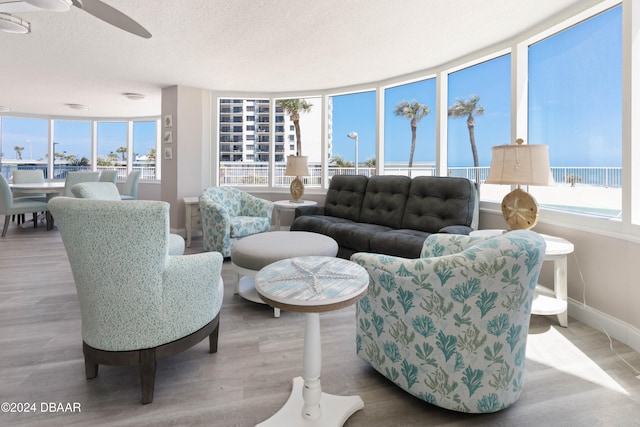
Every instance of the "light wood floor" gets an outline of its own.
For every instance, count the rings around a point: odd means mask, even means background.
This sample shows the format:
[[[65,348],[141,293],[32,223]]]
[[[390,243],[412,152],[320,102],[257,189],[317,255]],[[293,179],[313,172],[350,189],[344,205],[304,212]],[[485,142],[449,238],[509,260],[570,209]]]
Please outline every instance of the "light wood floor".
[[[223,272],[226,288],[221,317],[219,352],[210,356],[206,341],[158,365],[154,403],[141,406],[138,371],[134,368],[101,366],[98,377],[90,381],[85,380],[81,347],[79,310],[72,277],[58,231],[19,229],[13,223],[5,239],[0,240],[0,402],[36,403],[37,413],[0,414],[0,426],[252,426],[268,418],[282,406],[289,394],[292,378],[301,374],[304,318],[301,314],[283,312],[277,320],[268,307],[245,301],[233,293],[234,274],[226,261]],[[324,391],[339,395],[359,394],[365,402],[364,409],[354,414],[345,425],[349,427],[364,426],[625,426],[640,425],[640,381],[630,367],[611,351],[606,336],[575,321],[570,321],[569,328],[561,328],[554,317],[533,316],[530,330],[524,391],[516,405],[500,413],[480,416],[455,413],[434,407],[403,392],[355,356],[354,307],[321,315],[323,355],[322,385]],[[81,413],[42,413],[42,402],[81,404]],[[640,355],[614,341],[614,349],[636,368],[640,367]],[[201,240],[195,238],[190,252],[201,251]]]

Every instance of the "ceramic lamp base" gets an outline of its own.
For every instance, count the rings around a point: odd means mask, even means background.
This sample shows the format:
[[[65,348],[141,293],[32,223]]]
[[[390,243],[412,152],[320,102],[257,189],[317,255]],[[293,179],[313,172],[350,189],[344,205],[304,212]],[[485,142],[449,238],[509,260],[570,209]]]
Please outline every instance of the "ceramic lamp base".
[[[290,202],[295,203],[300,203],[302,197],[304,193],[304,186],[302,182],[299,177],[295,177],[290,186],[290,190],[291,198]]]

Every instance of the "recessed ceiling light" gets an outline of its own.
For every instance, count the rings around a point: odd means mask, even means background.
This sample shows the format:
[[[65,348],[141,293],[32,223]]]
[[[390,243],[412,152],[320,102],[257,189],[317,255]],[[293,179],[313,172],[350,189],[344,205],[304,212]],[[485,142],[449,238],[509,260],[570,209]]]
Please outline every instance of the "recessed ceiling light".
[[[22,0],[31,5],[44,10],[60,12],[65,12],[69,10],[72,4],[72,0]]]
[[[11,111],[10,107],[4,106],[0,106],[0,112],[7,112]]]
[[[0,13],[0,30],[8,33],[25,34],[30,32],[30,23],[7,13]]]
[[[145,100],[146,98],[147,97],[143,94],[135,93],[123,93],[124,96],[129,99],[132,100],[138,101],[139,100]]]
[[[81,111],[85,111],[89,110],[89,107],[85,105],[72,103],[71,103],[64,104],[72,109]]]

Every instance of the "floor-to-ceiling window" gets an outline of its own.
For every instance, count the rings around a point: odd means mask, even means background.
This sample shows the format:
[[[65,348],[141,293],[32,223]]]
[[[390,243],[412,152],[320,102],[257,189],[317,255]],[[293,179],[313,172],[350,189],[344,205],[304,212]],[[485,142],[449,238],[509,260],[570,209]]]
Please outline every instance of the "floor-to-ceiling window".
[[[529,106],[529,143],[548,144],[551,166],[556,184],[552,187],[532,187],[530,191],[541,205],[556,209],[608,217],[622,216],[622,17],[622,7],[618,6],[529,46]]]
[[[414,176],[435,174],[436,152],[436,79],[432,78],[387,88],[384,95],[384,168],[385,174],[396,174]]]

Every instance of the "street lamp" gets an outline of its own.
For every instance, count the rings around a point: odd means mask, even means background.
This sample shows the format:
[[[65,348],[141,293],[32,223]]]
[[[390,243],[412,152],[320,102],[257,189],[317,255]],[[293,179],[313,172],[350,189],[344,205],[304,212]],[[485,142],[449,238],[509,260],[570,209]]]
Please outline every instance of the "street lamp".
[[[350,132],[347,136],[355,141],[355,174],[358,175],[358,134],[355,132]]]

